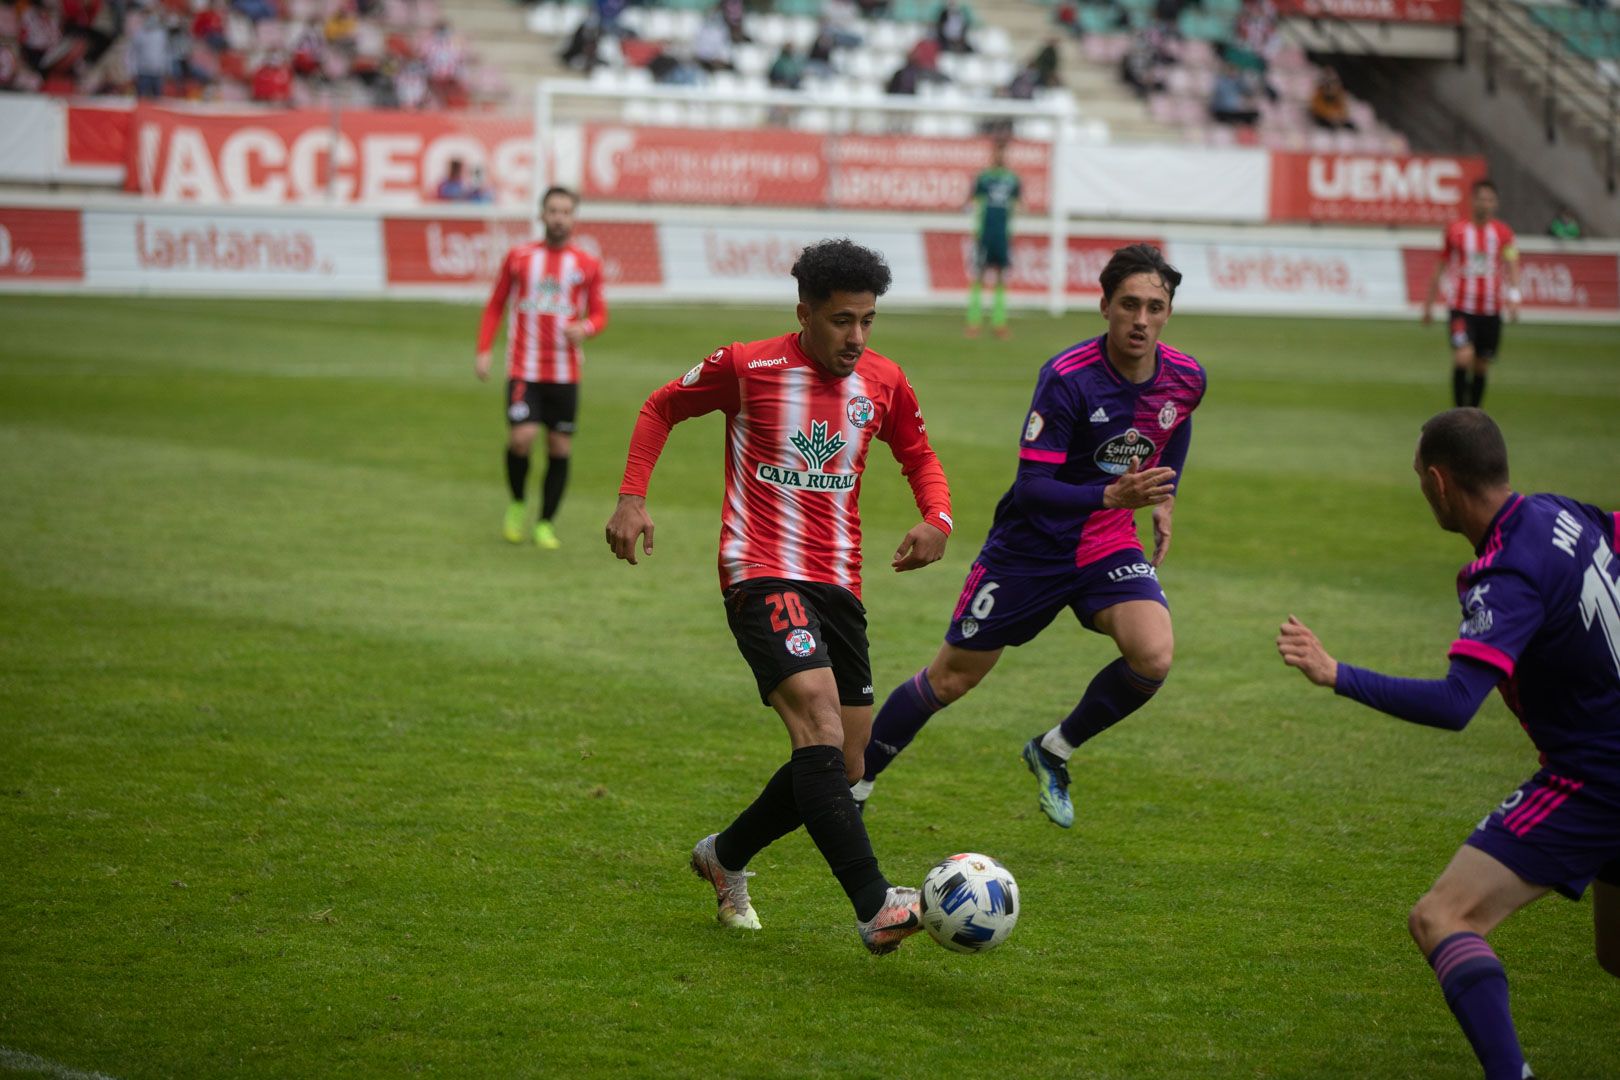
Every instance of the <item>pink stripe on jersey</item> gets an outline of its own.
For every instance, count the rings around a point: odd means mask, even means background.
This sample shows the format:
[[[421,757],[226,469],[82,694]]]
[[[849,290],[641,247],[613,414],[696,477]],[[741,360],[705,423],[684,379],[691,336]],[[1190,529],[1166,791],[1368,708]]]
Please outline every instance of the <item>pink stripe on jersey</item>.
[[[1464,657],[1482,662],[1503,672],[1508,677],[1512,677],[1515,667],[1515,661],[1501,650],[1481,642],[1460,639],[1453,642],[1448,652],[1448,657]]]
[[[1196,369],[1198,365],[1190,356],[1167,346],[1161,345],[1162,355],[1165,360],[1176,365]]]
[[[1083,567],[1117,551],[1139,546],[1133,514],[1130,510],[1120,508],[1100,510],[1092,513],[1083,526],[1076,550],[1075,563],[1077,567]]]
[[[1519,826],[1529,819],[1535,817],[1541,807],[1551,800],[1556,799],[1562,800],[1563,794],[1550,787],[1545,787],[1540,789],[1503,817],[1503,825],[1516,833],[1521,834]]]
[[[1036,448],[1022,447],[1019,453],[1021,459],[1046,463],[1061,464],[1065,462],[1067,458],[1066,452],[1040,449]]]
[[[1525,805],[1504,819],[1504,823],[1517,835],[1522,837],[1541,823],[1583,786],[1580,782],[1554,776],[1550,778],[1557,788],[1547,788],[1537,794],[1548,794],[1549,798],[1528,801]],[[1516,815],[1518,820],[1511,821]]]
[[[1100,359],[1102,355],[1099,343],[1094,341],[1058,357],[1054,364],[1054,371],[1060,374],[1068,374]]]
[[[1487,541],[1486,549],[1483,555],[1465,568],[1462,575],[1467,578],[1491,565],[1495,557],[1501,550],[1503,546],[1501,531],[1503,525],[1519,509],[1523,502],[1523,495],[1516,495],[1513,502],[1501,516]]]
[[[953,612],[952,621],[960,619],[970,603],[975,590],[986,572],[986,568],[981,564],[975,564],[971,570],[966,580],[957,605]]]
[[[1495,954],[1486,942],[1481,938],[1471,936],[1455,943],[1437,953],[1432,959],[1436,976],[1443,984],[1453,970],[1463,962],[1488,956],[1494,958]]]

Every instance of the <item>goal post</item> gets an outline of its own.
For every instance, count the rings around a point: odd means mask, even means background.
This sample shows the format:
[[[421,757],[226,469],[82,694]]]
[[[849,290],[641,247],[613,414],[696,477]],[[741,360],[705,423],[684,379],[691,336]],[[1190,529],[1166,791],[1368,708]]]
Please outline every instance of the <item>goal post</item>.
[[[1022,194],[1014,221],[1016,258],[1044,258],[1044,287],[1037,290],[1024,279],[1013,289],[1013,301],[1062,314],[1068,301],[1065,267],[1069,227],[1059,178],[1070,143],[1107,137],[1083,122],[1069,94],[1054,91],[1032,101],[969,98],[950,85],[925,84],[916,96],[887,95],[837,77],[811,82],[805,91],[752,88],[723,72],[702,87],[654,84],[644,71],[599,71],[593,80],[548,79],[537,86],[534,119],[534,196],[556,182],[580,191],[594,213],[604,206],[655,219],[736,227],[738,222],[789,223],[802,230],[902,232],[928,249],[924,256],[951,267],[944,288],[951,289],[962,275],[962,233],[971,232],[968,215],[975,177],[990,164],[993,143],[1005,141],[1007,166],[1021,178]]]

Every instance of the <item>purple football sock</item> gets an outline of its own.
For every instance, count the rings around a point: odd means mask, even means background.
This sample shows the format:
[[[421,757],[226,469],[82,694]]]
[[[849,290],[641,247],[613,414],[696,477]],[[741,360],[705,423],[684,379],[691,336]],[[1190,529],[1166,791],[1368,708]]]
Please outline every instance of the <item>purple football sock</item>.
[[[1163,680],[1149,679],[1133,671],[1122,657],[1104,668],[1094,677],[1078,705],[1059,725],[1064,740],[1072,747],[1077,747],[1143,706],[1163,684]]]
[[[1439,981],[1446,1000],[1484,1069],[1486,1080],[1520,1080],[1526,1064],[1510,1014],[1508,982],[1503,965],[1483,938],[1471,932],[1459,932],[1446,937],[1428,957]]]
[[[874,721],[871,737],[864,756],[865,766],[864,780],[873,781],[913,739],[933,714],[943,708],[930,685],[925,668],[895,688],[887,698]]]

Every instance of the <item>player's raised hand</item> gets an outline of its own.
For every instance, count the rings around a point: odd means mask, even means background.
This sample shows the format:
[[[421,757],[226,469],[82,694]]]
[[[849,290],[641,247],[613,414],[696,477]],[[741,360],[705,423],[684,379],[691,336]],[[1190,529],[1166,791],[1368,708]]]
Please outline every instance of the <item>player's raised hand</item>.
[[[1277,642],[1278,651],[1287,665],[1301,670],[1309,680],[1317,685],[1328,687],[1336,686],[1338,662],[1327,653],[1313,632],[1291,614],[1285,623],[1281,625]]]
[[[490,373],[491,365],[491,354],[489,350],[483,350],[476,353],[474,368],[476,376],[480,381],[487,381]]]
[[[564,336],[571,344],[578,345],[589,336],[589,323],[582,321],[570,321],[563,329]]]
[[[654,524],[645,508],[645,497],[621,494],[616,508],[605,528],[606,541],[616,558],[637,565],[636,551],[638,539],[642,540],[643,552],[649,556],[653,553]]]
[[[943,556],[949,534],[927,522],[921,522],[910,530],[904,537],[891,562],[896,573],[915,569],[937,561]]]
[[[1146,506],[1160,504],[1173,496],[1174,489],[1171,482],[1177,473],[1165,465],[1141,471],[1139,458],[1132,457],[1127,472],[1104,489],[1103,500],[1105,508],[1137,509]]]
[[[1168,552],[1171,541],[1174,496],[1154,507],[1152,513],[1154,541],[1154,550],[1150,561],[1152,566],[1157,567],[1161,565]]]

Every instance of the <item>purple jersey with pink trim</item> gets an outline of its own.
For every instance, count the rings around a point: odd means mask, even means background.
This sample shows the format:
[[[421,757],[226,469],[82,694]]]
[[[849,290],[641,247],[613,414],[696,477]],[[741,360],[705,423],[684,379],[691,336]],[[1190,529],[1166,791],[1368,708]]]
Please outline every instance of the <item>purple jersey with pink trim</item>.
[[[1563,774],[1620,787],[1620,560],[1614,553],[1620,541],[1620,516],[1561,496],[1513,494],[1496,515],[1472,562],[1457,575],[1464,620],[1449,653],[1493,667],[1503,675],[1499,690],[1541,753],[1543,764]]]
[[[1101,490],[1128,470],[1131,457],[1139,458],[1143,469],[1157,465],[1171,441],[1202,400],[1207,373],[1193,357],[1160,342],[1153,376],[1140,385],[1127,381],[1109,361],[1105,336],[1075,345],[1052,358],[1042,367],[1020,442],[1020,462],[1056,466],[1052,479],[1096,492],[1093,508],[1065,512],[1028,509],[1019,505],[1011,489],[1000,501],[982,553],[997,565],[1085,566],[1115,552],[1140,546],[1131,510],[1102,508]]]

